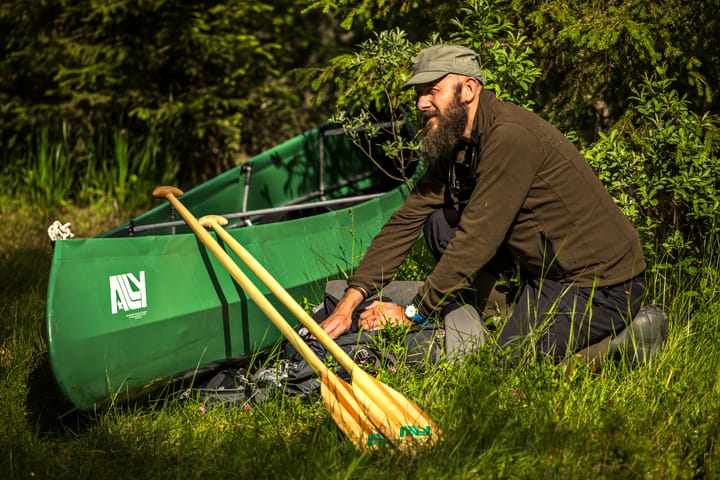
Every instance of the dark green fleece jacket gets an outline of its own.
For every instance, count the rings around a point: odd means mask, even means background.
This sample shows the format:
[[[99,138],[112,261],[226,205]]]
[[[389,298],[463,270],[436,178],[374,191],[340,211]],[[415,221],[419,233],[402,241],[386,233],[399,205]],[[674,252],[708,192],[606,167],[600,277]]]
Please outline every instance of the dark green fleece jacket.
[[[469,286],[476,272],[488,264],[503,243],[529,274],[583,287],[616,285],[642,273],[646,265],[636,230],[620,210],[577,149],[561,132],[539,116],[516,105],[498,100],[493,93],[482,89],[471,140],[481,148],[476,170],[476,182],[462,214],[456,235],[432,272],[418,292],[416,302],[422,315],[427,317],[453,299],[456,291]],[[355,273],[348,281],[349,287],[359,287],[370,293],[376,291],[389,281],[420,234],[429,215],[448,202],[447,182],[450,160],[438,160],[433,162],[401,207],[392,216],[374,239]]]

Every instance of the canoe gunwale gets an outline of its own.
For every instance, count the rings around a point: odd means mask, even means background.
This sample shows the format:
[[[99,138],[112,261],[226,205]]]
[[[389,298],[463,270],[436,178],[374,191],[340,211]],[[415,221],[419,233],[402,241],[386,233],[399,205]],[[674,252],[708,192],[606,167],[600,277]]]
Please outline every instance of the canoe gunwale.
[[[240,219],[250,219],[250,217],[259,217],[263,215],[292,212],[309,208],[318,208],[338,206],[348,207],[383,196],[390,192],[381,192],[372,194],[360,195],[316,202],[296,204],[289,204],[278,207],[222,214],[222,216],[229,220]],[[176,220],[142,225],[138,225],[128,228],[133,233],[149,231],[172,227],[185,226],[184,220]],[[227,228],[240,227],[253,224],[242,222],[241,223]]]

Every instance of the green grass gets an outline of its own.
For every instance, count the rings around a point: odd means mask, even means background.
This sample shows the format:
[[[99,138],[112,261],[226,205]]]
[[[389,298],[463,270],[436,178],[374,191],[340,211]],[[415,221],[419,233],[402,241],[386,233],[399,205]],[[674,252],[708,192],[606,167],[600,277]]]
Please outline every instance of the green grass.
[[[446,438],[433,450],[412,456],[386,451],[362,455],[338,431],[321,402],[280,397],[253,408],[209,409],[203,412],[196,401],[181,401],[169,392],[132,405],[118,404],[97,412],[76,412],[58,396],[50,373],[44,336],[45,295],[52,251],[45,230],[53,220],[72,221],[76,236],[92,236],[121,222],[110,208],[49,212],[0,197],[0,234],[0,478],[116,479],[157,478],[210,479],[214,478],[451,479],[498,478],[718,478],[720,474],[720,315],[718,246],[711,246],[706,253],[707,264],[693,273],[664,269],[652,279],[652,296],[664,305],[671,318],[670,336],[662,354],[647,365],[609,364],[595,374],[579,362],[568,376],[552,365],[536,364],[509,371],[497,370],[491,351],[482,351],[460,365],[440,364],[423,372],[381,371],[381,379],[418,403],[442,427]]]

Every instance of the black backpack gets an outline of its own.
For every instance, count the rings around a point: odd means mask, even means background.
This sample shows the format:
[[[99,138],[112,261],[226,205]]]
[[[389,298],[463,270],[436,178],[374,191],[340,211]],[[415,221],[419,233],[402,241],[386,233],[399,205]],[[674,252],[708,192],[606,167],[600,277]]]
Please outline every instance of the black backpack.
[[[222,405],[227,408],[233,406],[264,402],[277,393],[305,398],[310,395],[319,394],[320,386],[319,377],[288,341],[285,346],[285,358],[273,364],[262,367],[251,373],[243,368],[225,365],[208,379],[182,392],[181,399],[192,396],[208,406]],[[426,325],[414,324],[404,330],[400,340],[386,330],[368,332],[359,330],[357,326],[359,315],[371,301],[367,300],[360,305],[353,314],[353,322],[349,331],[335,339],[336,343],[352,358],[371,374],[376,374],[380,368],[393,368],[402,359],[406,365],[429,365],[438,361],[443,351],[442,329],[431,323]],[[329,355],[326,349],[316,340],[311,337],[306,327],[298,326],[297,332],[319,358],[325,362]],[[314,309],[311,317],[319,323],[334,309],[339,300],[331,295],[326,295],[324,302]],[[336,373],[346,381],[350,380],[348,373],[339,367]]]

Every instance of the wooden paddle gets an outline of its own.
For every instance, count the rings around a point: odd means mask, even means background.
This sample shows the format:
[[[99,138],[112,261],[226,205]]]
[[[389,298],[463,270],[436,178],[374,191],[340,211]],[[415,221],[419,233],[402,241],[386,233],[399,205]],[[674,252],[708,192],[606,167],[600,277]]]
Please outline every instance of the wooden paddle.
[[[361,391],[374,401],[367,405],[367,415],[385,437],[402,449],[413,448],[419,444],[433,445],[442,433],[429,416],[414,403],[398,392],[361,369],[309,315],[244,247],[221,226],[228,223],[225,218],[214,215],[209,215],[200,220],[203,225],[212,227],[217,234],[250,269],[281,301],[328,351],[351,376],[353,389],[359,398]]]
[[[176,196],[181,196],[183,192],[173,187],[158,187],[153,192],[154,196],[168,199],[200,240],[207,247],[251,298],[271,320],[280,331],[292,344],[320,377],[321,381],[321,396],[332,417],[341,430],[362,450],[368,450],[380,445],[387,444],[386,440],[373,425],[366,414],[364,405],[373,402],[362,392],[354,392],[350,386],[327,367],[229,256],[218,243],[203,227],[193,215],[177,200]]]

